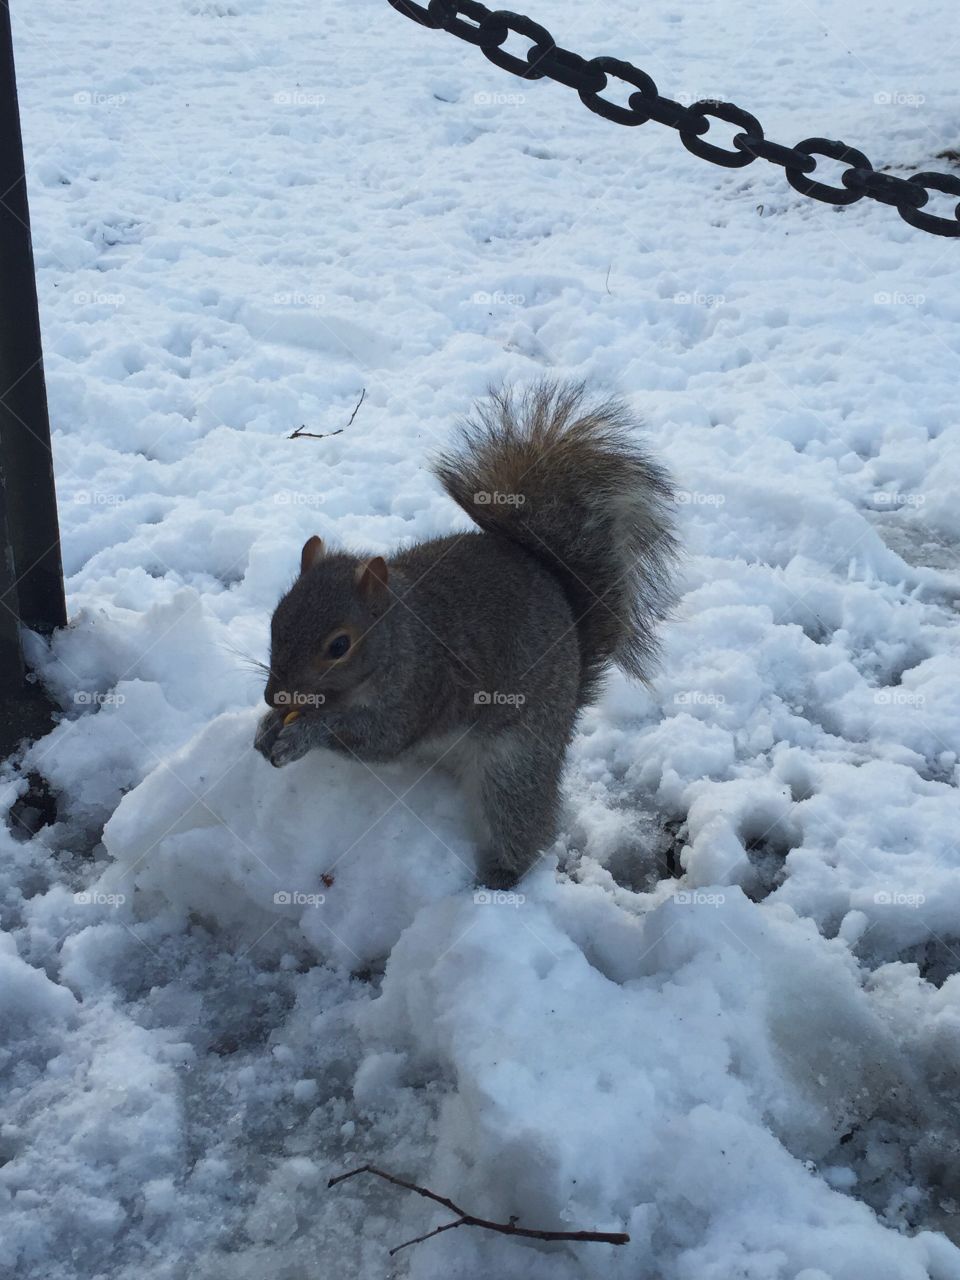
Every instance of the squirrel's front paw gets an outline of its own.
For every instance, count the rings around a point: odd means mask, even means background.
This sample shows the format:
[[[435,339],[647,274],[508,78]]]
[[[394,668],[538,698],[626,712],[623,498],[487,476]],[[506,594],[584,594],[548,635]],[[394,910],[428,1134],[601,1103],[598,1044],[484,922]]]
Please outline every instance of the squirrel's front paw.
[[[254,741],[254,749],[269,760],[269,753],[283,727],[284,714],[282,710],[273,709],[266,712],[260,719],[258,723]]]
[[[310,723],[303,719],[299,719],[282,728],[275,739],[264,753],[266,757],[274,767],[281,767],[303,757],[316,743],[310,729]]]

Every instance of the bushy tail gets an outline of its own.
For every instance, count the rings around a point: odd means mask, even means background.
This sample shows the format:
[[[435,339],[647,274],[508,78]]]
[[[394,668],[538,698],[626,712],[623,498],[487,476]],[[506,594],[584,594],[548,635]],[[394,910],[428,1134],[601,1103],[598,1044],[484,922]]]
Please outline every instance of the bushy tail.
[[[481,528],[519,543],[547,563],[562,581],[576,620],[582,660],[582,701],[592,700],[605,667],[613,660],[632,675],[646,680],[658,651],[655,628],[672,604],[671,573],[677,552],[671,517],[673,490],[667,473],[638,445],[635,419],[619,400],[592,401],[582,385],[542,382],[519,395],[510,391],[494,392],[461,427],[460,444],[437,459],[434,470],[447,492]]]

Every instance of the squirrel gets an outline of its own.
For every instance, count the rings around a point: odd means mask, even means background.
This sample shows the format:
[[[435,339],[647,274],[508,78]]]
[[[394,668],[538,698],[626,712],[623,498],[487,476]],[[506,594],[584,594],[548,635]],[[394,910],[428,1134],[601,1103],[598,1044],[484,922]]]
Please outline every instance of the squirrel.
[[[274,766],[281,767],[320,747],[371,762],[390,761],[423,744],[436,744],[461,780],[480,832],[477,880],[493,890],[513,886],[557,835],[563,762],[581,709],[597,698],[604,673],[611,664],[646,682],[658,652],[656,628],[673,606],[672,574],[678,550],[671,517],[673,490],[667,473],[638,443],[635,420],[622,400],[590,398],[583,385],[541,382],[522,392],[494,391],[461,426],[458,444],[435,459],[432,469],[446,491],[479,528],[418,543],[386,557],[329,550],[317,535],[303,545],[299,576],[273,612],[265,714],[258,725],[254,747]]]

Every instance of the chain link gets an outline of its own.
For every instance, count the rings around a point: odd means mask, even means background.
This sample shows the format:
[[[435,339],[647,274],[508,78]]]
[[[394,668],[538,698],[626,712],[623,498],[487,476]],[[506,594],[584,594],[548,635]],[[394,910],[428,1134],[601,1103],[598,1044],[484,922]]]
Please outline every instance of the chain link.
[[[960,176],[933,172],[916,173],[907,179],[876,170],[864,153],[839,141],[810,137],[790,148],[767,139],[757,118],[732,103],[703,100],[686,106],[661,95],[651,76],[631,63],[610,57],[586,58],[558,45],[548,30],[528,17],[506,10],[491,10],[477,0],[429,0],[428,5],[408,0],[387,0],[394,9],[422,26],[443,30],[477,46],[492,63],[526,80],[549,79],[576,91],[587,108],[615,123],[634,127],[652,121],[677,130],[684,146],[696,156],[723,167],[744,167],[758,158],[783,168],[790,186],[805,196],[841,207],[866,198],[894,207],[905,221],[919,230],[942,236],[960,237]],[[921,212],[932,191],[957,197],[953,218]],[[818,155],[846,164],[838,186],[815,180]],[[714,118],[741,128],[732,140],[732,150],[705,140]],[[626,107],[602,95],[617,80],[632,88]],[[513,34],[531,42],[523,56],[502,48]]]

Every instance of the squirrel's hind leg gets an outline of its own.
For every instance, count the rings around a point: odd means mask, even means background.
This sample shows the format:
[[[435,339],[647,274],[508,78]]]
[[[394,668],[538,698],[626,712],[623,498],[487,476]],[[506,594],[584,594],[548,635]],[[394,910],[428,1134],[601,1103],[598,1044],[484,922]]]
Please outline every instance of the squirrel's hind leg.
[[[478,883],[493,889],[510,888],[526,873],[555,837],[560,813],[560,785],[564,753],[550,752],[531,731],[522,726],[514,727],[474,742],[468,767],[464,770],[463,780],[480,823],[481,839],[477,870]]]

